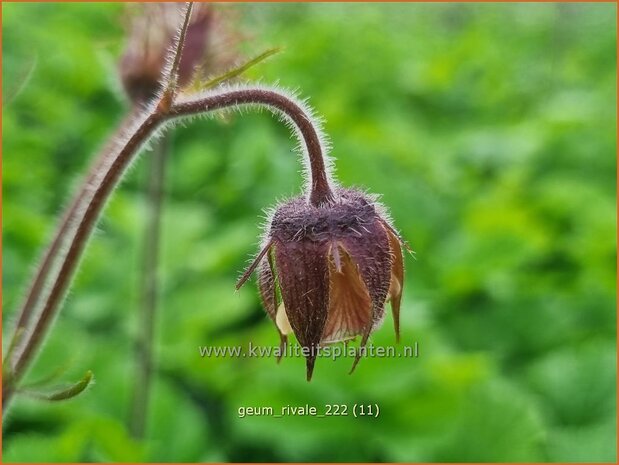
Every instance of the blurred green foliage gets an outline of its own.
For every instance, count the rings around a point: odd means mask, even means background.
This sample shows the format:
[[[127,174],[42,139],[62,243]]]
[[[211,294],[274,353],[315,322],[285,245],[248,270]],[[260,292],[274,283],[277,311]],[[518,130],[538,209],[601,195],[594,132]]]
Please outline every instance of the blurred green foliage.
[[[616,166],[616,5],[610,4],[246,4],[217,6],[236,13],[238,30],[246,37],[239,52],[248,56],[277,45],[286,51],[250,72],[249,76],[300,90],[326,119],[340,180],[381,194],[396,223],[416,251],[416,260],[408,256],[402,316],[403,343],[420,342],[418,359],[365,359],[351,377],[347,373],[351,360],[319,360],[312,383],[305,382],[303,360],[285,359],[278,367],[272,359],[200,359],[197,345],[278,344],[276,332],[263,313],[253,284],[235,294],[234,281],[257,246],[261,210],[300,190],[299,166],[287,129],[263,113],[196,121],[175,130],[166,189],[158,362],[147,439],[132,440],[126,429],[133,378],[141,230],[145,216],[145,163],[138,163],[115,194],[90,245],[72,291],[43,350],[28,378],[34,380],[66,365],[65,380],[77,380],[90,368],[98,382],[76,400],[56,404],[19,398],[4,422],[3,461],[616,461],[616,213],[615,190]],[[126,110],[116,75],[116,63],[123,44],[124,5],[100,4],[3,4],[3,303],[5,339],[37,257],[54,229],[60,212],[92,157]],[[237,417],[238,407],[379,403],[380,418]],[[394,344],[390,319],[373,337],[374,344]]]

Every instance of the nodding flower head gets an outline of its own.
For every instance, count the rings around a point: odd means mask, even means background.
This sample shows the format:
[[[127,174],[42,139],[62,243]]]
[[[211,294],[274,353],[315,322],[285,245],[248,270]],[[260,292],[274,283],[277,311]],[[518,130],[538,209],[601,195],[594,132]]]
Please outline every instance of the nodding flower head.
[[[370,334],[383,323],[385,302],[391,301],[396,334],[399,339],[399,312],[403,281],[403,261],[400,238],[390,224],[382,208],[373,197],[354,189],[337,188],[332,191],[332,201],[315,206],[304,197],[297,197],[278,206],[266,230],[264,247],[238,284],[242,285],[254,268],[258,268],[258,283],[261,297],[266,310],[280,333],[282,348],[286,345],[288,335],[294,333],[306,356],[307,379],[311,379],[318,348],[324,345],[361,337],[361,347],[365,347]],[[353,371],[359,360],[360,351],[353,365]]]

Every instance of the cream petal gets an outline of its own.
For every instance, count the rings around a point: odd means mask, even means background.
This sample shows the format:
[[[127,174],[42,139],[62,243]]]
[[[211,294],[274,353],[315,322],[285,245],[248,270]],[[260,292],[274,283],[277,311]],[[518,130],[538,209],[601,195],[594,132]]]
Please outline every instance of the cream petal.
[[[285,309],[283,301],[279,306],[277,310],[275,321],[278,328],[281,334],[286,335],[291,334],[293,331],[287,316]]]

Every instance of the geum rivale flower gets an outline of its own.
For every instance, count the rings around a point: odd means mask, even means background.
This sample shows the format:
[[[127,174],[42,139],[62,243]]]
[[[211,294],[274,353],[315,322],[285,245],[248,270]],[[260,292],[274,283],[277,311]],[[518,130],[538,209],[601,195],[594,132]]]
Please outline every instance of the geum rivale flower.
[[[361,337],[360,348],[365,348],[370,334],[380,326],[384,318],[386,301],[390,301],[395,325],[396,337],[399,341],[399,318],[404,269],[401,245],[406,245],[391,225],[383,207],[374,197],[358,190],[328,186],[323,175],[328,191],[314,182],[310,195],[296,197],[278,206],[268,222],[261,251],[239,281],[237,289],[243,285],[254,270],[258,270],[258,287],[266,312],[275,323],[280,335],[282,348],[286,346],[288,334],[294,333],[301,346],[305,348],[307,379],[311,379],[319,346]],[[359,350],[351,371],[356,367],[363,350]],[[317,189],[326,190],[321,194],[316,194]]]

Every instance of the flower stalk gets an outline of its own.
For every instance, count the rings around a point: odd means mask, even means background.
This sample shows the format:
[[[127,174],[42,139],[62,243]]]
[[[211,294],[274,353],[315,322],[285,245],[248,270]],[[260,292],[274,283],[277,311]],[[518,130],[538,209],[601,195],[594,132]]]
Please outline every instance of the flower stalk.
[[[123,139],[126,132],[130,129],[136,113],[132,113],[121,122],[117,131],[111,138],[112,142],[107,145],[96,158],[95,161],[63,216],[58,226],[58,230],[46,251],[36,272],[19,313],[14,336],[9,345],[17,345],[19,341],[14,340],[18,330],[24,331],[28,325],[33,314],[36,310],[45,289],[45,285],[51,274],[59,254],[64,246],[66,240],[74,229],[73,221],[78,211],[85,203],[92,190],[90,187],[95,181],[97,174],[114,154],[115,141]]]
[[[199,96],[182,96],[177,85],[178,68],[191,12],[190,3],[173,52],[169,74],[165,77],[160,96],[135,118],[123,141],[114,146],[114,150],[101,161],[96,162],[86,184],[87,188],[78,193],[52,243],[50,257],[44,261],[44,267],[34,279],[49,277],[50,282],[49,292],[43,297],[44,284],[33,286],[35,297],[42,300],[40,313],[27,329],[23,330],[24,326],[17,326],[15,331],[24,330],[23,341],[15,351],[14,360],[10,362],[11,382],[3,384],[3,411],[8,406],[22,378],[31,364],[59,310],[93,230],[111,194],[145,143],[151,139],[157,131],[164,129],[175,119],[246,106],[258,106],[265,107],[282,116],[294,127],[308,162],[311,180],[307,202],[316,207],[330,204],[334,199],[325,164],[325,150],[319,130],[310,113],[302,103],[280,91],[263,87],[241,86],[235,88],[219,87]],[[28,324],[31,320],[31,309],[22,322]]]

